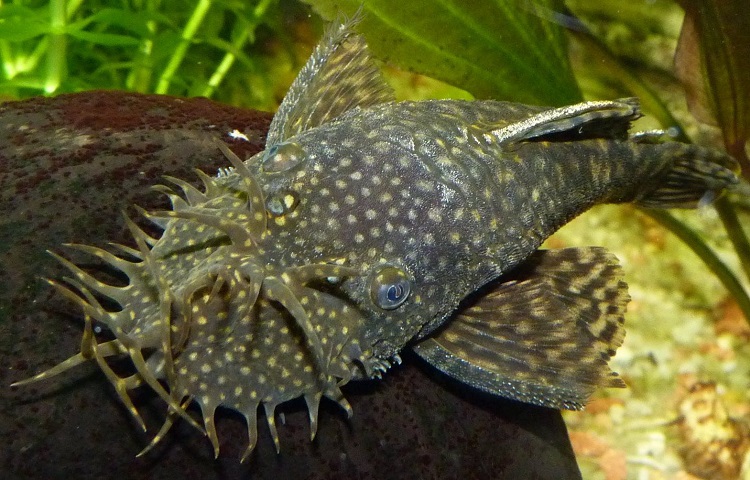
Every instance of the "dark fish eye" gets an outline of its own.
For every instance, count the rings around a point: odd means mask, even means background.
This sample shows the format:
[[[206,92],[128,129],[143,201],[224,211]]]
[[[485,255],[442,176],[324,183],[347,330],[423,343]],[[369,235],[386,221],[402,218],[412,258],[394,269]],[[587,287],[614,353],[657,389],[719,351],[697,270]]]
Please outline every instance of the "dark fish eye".
[[[263,155],[262,162],[262,170],[269,173],[276,173],[288,170],[296,166],[305,159],[306,153],[302,147],[295,143],[282,143],[271,146]]]
[[[394,266],[385,266],[375,273],[370,286],[370,292],[372,300],[378,307],[387,310],[391,310],[397,308],[402,305],[409,295],[411,290],[411,281],[408,275],[401,269]]]

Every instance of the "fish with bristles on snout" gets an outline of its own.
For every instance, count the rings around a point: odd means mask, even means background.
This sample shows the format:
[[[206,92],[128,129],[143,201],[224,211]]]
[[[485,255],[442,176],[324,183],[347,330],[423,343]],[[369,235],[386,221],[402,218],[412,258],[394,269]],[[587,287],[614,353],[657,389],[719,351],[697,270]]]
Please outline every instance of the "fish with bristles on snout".
[[[314,438],[320,400],[325,396],[353,413],[340,388],[351,380],[380,377],[408,347],[435,367],[465,384],[511,399],[556,408],[581,409],[596,388],[625,386],[607,364],[624,338],[623,316],[628,296],[616,258],[598,247],[538,250],[543,241],[557,229],[594,204],[630,202],[654,208],[694,207],[737,181],[735,160],[711,149],[664,140],[656,132],[629,134],[630,123],[641,116],[638,100],[593,101],[555,109],[494,101],[438,100],[397,103],[372,60],[364,41],[347,22],[333,25],[291,87],[271,124],[265,150],[243,162],[222,143],[217,143],[232,166],[213,178],[201,173],[202,190],[174,177],[165,179],[176,187],[158,186],[171,200],[172,210],[141,213],[164,230],[155,239],[126,217],[136,248],[115,244],[116,253],[86,245],[68,245],[95,257],[126,275],[129,282],[120,286],[107,284],[55,253],[72,275],[63,282],[48,282],[83,309],[84,329],[80,352],[52,368],[16,385],[47,379],[89,360],[95,360],[141,428],[146,428],[128,393],[145,383],[167,404],[166,421],[144,452],[161,440],[178,417],[208,435],[217,456],[220,444],[213,420],[219,406],[239,411],[247,421],[249,440],[243,461],[257,444],[257,410],[262,405],[277,451],[276,406],[301,396],[306,402]],[[109,366],[110,357],[129,356],[135,371],[122,377]],[[94,321],[110,330],[114,338],[100,343],[93,331]],[[185,410],[194,401],[201,408],[202,426]]]

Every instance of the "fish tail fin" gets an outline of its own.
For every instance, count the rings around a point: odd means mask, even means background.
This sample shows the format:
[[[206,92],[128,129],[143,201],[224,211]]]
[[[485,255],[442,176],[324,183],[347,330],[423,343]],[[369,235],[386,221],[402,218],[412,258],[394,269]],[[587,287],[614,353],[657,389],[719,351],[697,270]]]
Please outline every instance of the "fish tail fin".
[[[731,157],[719,151],[694,145],[675,142],[641,145],[646,149],[645,154],[652,155],[670,160],[648,181],[644,182],[641,192],[635,200],[638,205],[650,208],[693,208],[707,204],[720,196],[726,188],[738,183],[739,164]],[[631,140],[637,143],[649,143],[648,138],[637,138]]]

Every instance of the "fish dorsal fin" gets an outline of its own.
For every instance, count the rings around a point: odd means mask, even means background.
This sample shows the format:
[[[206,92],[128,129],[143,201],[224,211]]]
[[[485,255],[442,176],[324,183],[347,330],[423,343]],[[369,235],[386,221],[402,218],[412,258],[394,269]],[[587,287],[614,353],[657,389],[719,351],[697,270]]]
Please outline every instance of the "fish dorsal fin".
[[[353,31],[351,27],[359,21],[356,15],[351,21],[335,23],[331,26],[309,60],[299,73],[286,95],[271,123],[266,143],[267,147],[277,144],[301,132],[328,122],[356,107],[364,107],[394,100],[393,91],[383,78],[380,70],[373,61],[364,38]]]
[[[543,111],[530,116],[523,120],[490,131],[484,134],[487,140],[506,144],[516,142],[558,137],[575,139],[599,137],[627,139],[630,123],[641,116],[640,106],[637,98],[627,98],[613,101],[591,101]]]
[[[616,258],[599,247],[537,251],[521,267],[510,274],[513,280],[492,285],[470,305],[461,309],[445,328],[414,346],[416,353],[443,372],[463,382],[491,393],[529,403],[556,408],[581,409],[597,387],[624,387],[623,382],[607,365],[624,338],[623,316],[628,299],[627,288]]]

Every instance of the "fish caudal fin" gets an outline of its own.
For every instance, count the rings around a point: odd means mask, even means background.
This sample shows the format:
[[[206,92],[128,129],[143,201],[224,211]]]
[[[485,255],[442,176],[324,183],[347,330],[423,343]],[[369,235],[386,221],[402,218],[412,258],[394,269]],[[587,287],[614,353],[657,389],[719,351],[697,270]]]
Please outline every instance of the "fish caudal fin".
[[[623,315],[629,298],[619,265],[615,257],[601,247],[537,251],[505,281],[492,284],[472,303],[461,309],[445,328],[414,346],[416,353],[443,372],[474,387],[502,396],[529,403],[554,408],[581,409],[595,389],[602,387],[623,387],[624,383],[608,366],[608,362],[624,339]]]
[[[634,200],[638,205],[651,208],[694,208],[708,203],[720,196],[726,188],[738,182],[739,164],[731,157],[719,151],[695,145],[673,142],[650,144],[650,137],[648,136],[641,140],[637,137],[632,141],[645,144],[636,146],[644,157],[653,155],[668,160],[662,170],[644,182],[641,192]]]

